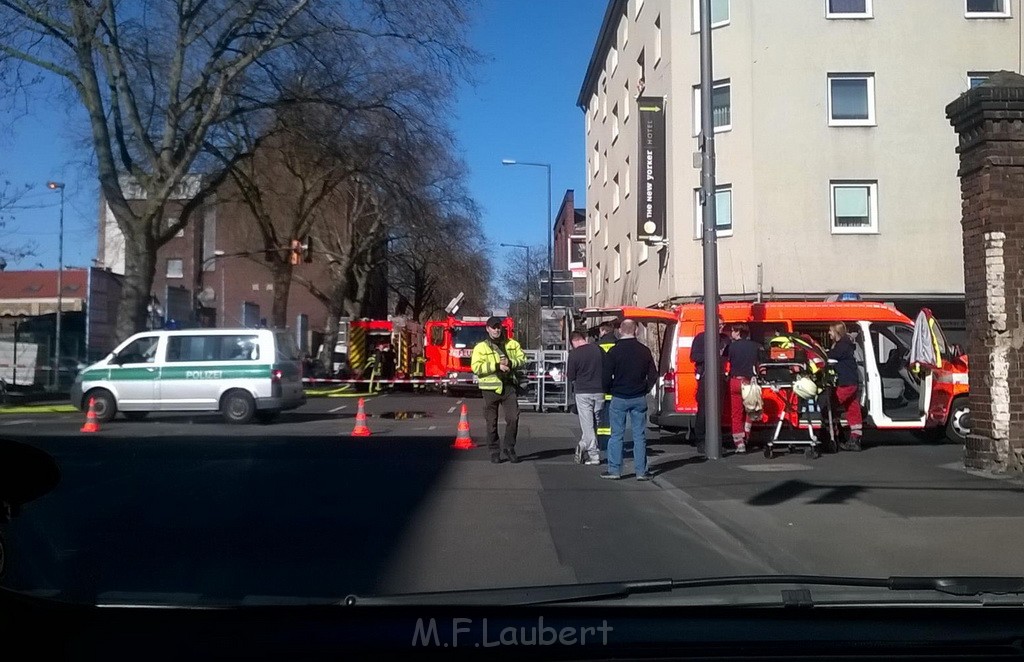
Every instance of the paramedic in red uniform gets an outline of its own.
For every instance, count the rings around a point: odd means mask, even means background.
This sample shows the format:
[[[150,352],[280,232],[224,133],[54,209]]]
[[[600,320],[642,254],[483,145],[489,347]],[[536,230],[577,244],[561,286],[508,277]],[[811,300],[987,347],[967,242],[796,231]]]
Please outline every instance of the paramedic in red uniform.
[[[829,362],[833,365],[836,375],[836,385],[833,405],[837,406],[837,411],[845,415],[850,428],[849,440],[839,445],[843,450],[860,452],[863,420],[859,400],[859,373],[855,355],[856,347],[847,330],[845,323],[838,322],[830,325],[829,334],[834,346],[828,351]]]
[[[762,349],[760,345],[749,338],[750,332],[747,324],[734,324],[731,328],[731,340],[726,351],[726,355],[729,361],[728,400],[730,406],[732,438],[737,453],[745,453],[751,429],[751,424],[744,405],[742,394],[742,385],[750,382],[751,378],[756,376],[761,357]]]

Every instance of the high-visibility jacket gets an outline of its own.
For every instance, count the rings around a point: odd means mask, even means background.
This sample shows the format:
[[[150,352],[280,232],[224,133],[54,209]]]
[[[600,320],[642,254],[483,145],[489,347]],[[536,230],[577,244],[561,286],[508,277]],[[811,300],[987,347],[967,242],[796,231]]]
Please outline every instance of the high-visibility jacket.
[[[499,372],[499,365],[501,356],[493,340],[485,340],[475,346],[472,353],[471,364],[472,371],[478,378],[478,385],[481,390],[493,391],[497,394],[502,394],[505,383]],[[509,361],[510,372],[524,366],[526,362],[526,357],[519,343],[515,340],[510,338],[505,343],[503,350]]]

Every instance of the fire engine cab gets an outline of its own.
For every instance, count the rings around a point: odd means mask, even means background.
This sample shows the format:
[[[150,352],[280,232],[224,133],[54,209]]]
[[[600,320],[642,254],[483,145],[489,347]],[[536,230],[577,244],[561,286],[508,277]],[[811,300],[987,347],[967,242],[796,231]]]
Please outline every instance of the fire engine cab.
[[[866,423],[878,429],[934,431],[961,443],[970,431],[968,400],[968,359],[956,348],[948,346],[936,320],[926,308],[913,321],[892,306],[881,302],[843,301],[784,301],[760,303],[741,302],[720,304],[719,314],[724,324],[743,323],[749,325],[752,339],[763,344],[778,334],[804,334],[828,348],[827,329],[832,322],[844,322],[856,341],[861,379],[861,401]],[[662,375],[651,397],[651,422],[665,430],[691,433],[697,413],[695,367],[689,355],[693,340],[704,328],[703,304],[684,304],[671,311],[641,308],[614,308],[586,311],[588,315],[635,319],[644,327],[643,341],[653,349]],[[766,388],[763,426],[774,425],[781,413],[779,399]],[[797,429],[813,425],[795,412],[788,422]],[[728,426],[728,407],[722,407],[724,428]]]
[[[474,389],[476,381],[471,369],[471,359],[473,348],[480,342],[487,339],[486,323],[487,317],[459,317],[449,316],[443,320],[428,321],[425,325],[426,341],[425,345],[426,371],[427,378],[438,378],[446,380],[446,392],[458,389]],[[505,318],[504,325],[508,337],[513,337],[514,326],[511,318]]]

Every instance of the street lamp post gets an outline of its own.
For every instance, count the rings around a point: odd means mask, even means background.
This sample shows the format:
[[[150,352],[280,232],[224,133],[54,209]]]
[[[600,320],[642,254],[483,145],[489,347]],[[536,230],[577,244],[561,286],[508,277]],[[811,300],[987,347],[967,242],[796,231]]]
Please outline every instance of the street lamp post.
[[[61,353],[62,309],[63,277],[63,238],[64,216],[64,196],[65,184],[61,182],[49,181],[46,186],[51,190],[60,190],[60,204],[59,223],[58,256],[57,299],[57,305],[55,321],[55,347],[54,388],[59,390],[59,376]]]
[[[547,163],[523,162],[510,159],[502,159],[502,165],[516,165],[542,167],[546,169],[547,173],[547,256],[548,288],[548,308],[553,307],[553,270],[552,237],[553,233],[552,224],[553,222],[551,208],[551,166]]]
[[[530,287],[528,283],[526,294],[526,325],[525,340],[527,348],[531,347],[530,340],[530,323],[531,319],[530,310]],[[532,263],[530,255],[531,251],[529,245],[511,244],[501,243],[501,247],[508,247],[525,249],[526,253],[527,267],[528,277],[532,279]]]
[[[218,296],[218,322],[222,328],[225,323],[223,317],[225,313],[224,300],[224,268],[221,264],[220,273],[220,292]],[[214,251],[212,256],[203,261],[202,268],[205,281],[206,267],[210,264],[216,262],[217,259],[225,256],[227,252],[218,249]]]

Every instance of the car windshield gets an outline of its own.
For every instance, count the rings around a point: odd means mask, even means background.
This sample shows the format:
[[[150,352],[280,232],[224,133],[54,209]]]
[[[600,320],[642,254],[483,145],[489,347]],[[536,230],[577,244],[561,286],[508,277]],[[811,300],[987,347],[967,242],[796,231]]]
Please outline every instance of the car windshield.
[[[358,601],[504,588],[509,602],[541,601],[544,587],[615,583],[624,606],[682,598],[717,607],[764,599],[835,599],[882,586],[820,582],[781,589],[768,578],[1024,577],[1024,3],[1007,0],[139,0],[0,0],[0,261],[0,438],[49,456],[58,479],[24,490],[29,474],[0,458],[0,613],[5,592],[85,604],[220,606]],[[704,580],[645,598],[641,581]],[[503,342],[490,346],[487,320],[501,320]],[[905,599],[894,591],[870,596],[873,604]]]

